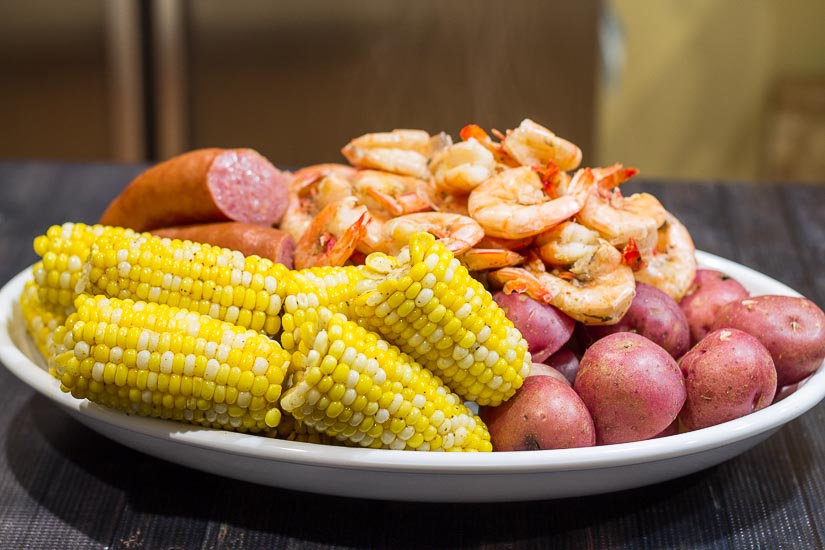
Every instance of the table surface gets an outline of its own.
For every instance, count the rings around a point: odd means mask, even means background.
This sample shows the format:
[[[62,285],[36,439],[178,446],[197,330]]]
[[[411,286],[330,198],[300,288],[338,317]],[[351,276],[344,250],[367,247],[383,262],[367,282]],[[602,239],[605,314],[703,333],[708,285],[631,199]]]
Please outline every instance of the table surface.
[[[259,548],[263,547],[338,548],[504,547],[509,548],[823,548],[825,542],[825,407],[822,403],[753,449],[721,465],[673,481],[607,495],[523,503],[455,505],[374,501],[322,496],[258,486],[192,470],[132,451],[87,429],[22,383],[5,369],[0,369],[0,400],[7,405],[0,419],[0,548]],[[788,285],[825,307],[825,185],[756,185],[716,182],[669,182],[642,180],[628,184],[628,189],[652,192],[689,227],[698,248],[754,268]],[[35,260],[31,240],[51,225],[71,221],[94,222],[107,204],[143,167],[130,165],[0,162],[0,282],[4,283]]]

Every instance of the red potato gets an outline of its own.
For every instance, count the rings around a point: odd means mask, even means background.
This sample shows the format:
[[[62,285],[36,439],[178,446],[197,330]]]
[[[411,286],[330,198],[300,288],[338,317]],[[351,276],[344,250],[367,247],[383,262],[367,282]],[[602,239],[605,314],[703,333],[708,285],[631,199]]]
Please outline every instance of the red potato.
[[[644,440],[657,435],[667,428],[676,418],[686,398],[684,380],[676,362],[666,350],[644,337],[630,332],[619,332],[607,336],[595,342],[582,356],[574,388],[590,411],[596,430],[598,445]]]
[[[825,313],[814,303],[806,298],[774,295],[763,295],[733,301],[720,308],[712,326],[713,330],[724,328],[735,328],[746,332],[757,338],[767,349],[773,360],[777,373],[777,382],[780,387],[790,385],[803,379],[819,368],[825,358]]]
[[[493,297],[528,343],[529,348],[533,361],[542,362],[555,352],[570,339],[575,327],[575,321],[553,306],[539,302],[524,294],[514,292],[509,294],[502,292],[496,292]]]
[[[653,437],[654,438],[669,437],[667,436],[675,435],[679,433],[679,423],[678,418],[667,427],[661,432]]]
[[[709,333],[719,308],[730,302],[748,297],[750,293],[737,280],[719,271],[698,268],[694,281],[687,293],[678,304],[684,313],[690,330],[691,344],[695,344]]]
[[[776,393],[773,399],[773,403],[776,403],[788,397],[794,393],[799,389],[801,382],[792,384],[777,389]]]
[[[711,332],[695,346],[678,363],[686,380],[687,398],[678,417],[687,430],[696,430],[738,418],[770,405],[776,391],[776,371],[768,351],[756,338],[741,330],[725,328]]]
[[[662,347],[674,358],[678,358],[689,349],[690,339],[687,319],[677,303],[667,294],[658,288],[638,281],[636,287],[636,294],[628,310],[619,322],[613,325],[591,326],[580,324],[577,328],[577,334],[581,343],[586,346],[610,334],[618,332],[633,332],[645,337]]]
[[[528,376],[549,376],[557,379],[571,386],[571,383],[564,374],[555,368],[545,363],[537,363],[533,362]]]
[[[579,366],[579,358],[570,349],[565,346],[549,357],[545,363],[554,369],[562,373],[571,385],[574,383]]]
[[[180,225],[226,221],[238,221],[263,225],[277,224],[285,212],[288,200],[288,178],[256,151],[249,149],[224,149],[212,148],[192,151],[172,158],[147,169],[131,182],[118,197],[113,200],[100,218],[100,224],[127,227],[140,231]]]
[[[245,255],[256,255],[283,264],[291,269],[293,265],[293,257],[295,242],[291,235],[283,231],[271,227],[239,222],[220,222],[209,224],[203,224],[156,229],[151,231],[158,236],[209,244],[242,252]]]
[[[504,403],[495,407],[480,407],[479,415],[488,427],[494,451],[514,451],[571,448],[593,446],[595,442],[595,434],[593,422],[587,409],[579,397],[568,384],[550,376],[529,376],[514,396]]]

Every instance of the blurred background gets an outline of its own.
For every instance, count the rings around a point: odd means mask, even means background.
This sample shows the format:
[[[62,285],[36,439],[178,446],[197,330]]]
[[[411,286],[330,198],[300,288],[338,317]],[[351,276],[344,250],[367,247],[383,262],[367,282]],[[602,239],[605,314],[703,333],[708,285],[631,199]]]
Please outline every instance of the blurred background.
[[[72,161],[156,161],[190,149],[208,146],[248,146],[259,150],[280,167],[343,160],[338,150],[352,138],[366,132],[408,127],[447,132],[457,139],[460,128],[469,122],[504,131],[529,116],[582,147],[588,165],[623,162],[654,178],[766,181],[825,181],[825,32],[825,3],[821,0],[581,0],[577,2],[530,0],[419,0],[412,2],[333,0],[295,1],[221,0],[29,0],[0,2],[0,159],[44,159]]]

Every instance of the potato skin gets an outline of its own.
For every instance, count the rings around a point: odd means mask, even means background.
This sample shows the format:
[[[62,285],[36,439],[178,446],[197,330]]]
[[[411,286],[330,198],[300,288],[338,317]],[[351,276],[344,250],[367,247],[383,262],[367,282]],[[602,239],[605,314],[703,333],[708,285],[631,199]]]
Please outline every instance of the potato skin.
[[[678,418],[667,427],[661,432],[652,438],[661,438],[679,434],[679,423]]]
[[[539,302],[524,294],[514,292],[507,294],[503,292],[497,292],[492,296],[496,302],[505,312],[507,317],[521,333],[527,342],[534,362],[542,362],[555,352],[570,339],[576,324],[574,320],[553,306]]]
[[[593,446],[595,442],[595,429],[589,413],[579,397],[568,384],[554,377],[539,375],[526,378],[523,384],[512,398],[497,407],[480,407],[479,415],[488,427],[494,451],[514,451],[571,448]]]
[[[779,387],[790,385],[800,381],[819,368],[825,358],[825,313],[814,303],[806,298],[774,295],[762,295],[734,301],[722,306],[719,310],[711,329],[734,328],[744,331],[757,338],[767,349],[773,360],[777,373]]]
[[[539,376],[547,376],[555,378],[563,382],[569,386],[573,385],[562,372],[550,365],[545,363],[537,363],[533,362],[528,377]]]
[[[628,310],[619,322],[613,325],[595,326],[579,325],[577,328],[579,339],[584,345],[588,345],[610,334],[618,332],[633,332],[645,337],[662,347],[674,358],[678,358],[689,349],[690,339],[688,321],[679,306],[668,294],[653,286],[637,281],[636,294]]]
[[[596,429],[597,445],[643,440],[653,437],[665,430],[676,418],[686,398],[684,380],[676,362],[668,352],[647,338],[631,332],[619,332],[607,336],[595,342],[582,356],[574,387],[591,414]]]
[[[572,386],[574,382],[579,366],[579,359],[573,351],[566,346],[564,346],[545,361],[546,364],[563,374]]]
[[[679,416],[682,425],[690,431],[718,424],[744,416],[771,404],[777,387],[776,371],[769,352],[756,338],[741,330],[729,328],[712,331],[680,359],[679,365],[685,378],[687,398]]]
[[[719,271],[706,269],[698,269],[693,283],[687,293],[678,304],[684,313],[689,327],[691,344],[695,344],[708,334],[720,307],[730,302],[748,297],[749,293],[741,283],[729,276]]]

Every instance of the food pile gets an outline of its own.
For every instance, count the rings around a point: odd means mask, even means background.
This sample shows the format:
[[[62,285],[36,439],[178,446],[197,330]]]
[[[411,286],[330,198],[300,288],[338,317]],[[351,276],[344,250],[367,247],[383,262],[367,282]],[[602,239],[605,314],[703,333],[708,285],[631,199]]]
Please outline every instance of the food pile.
[[[516,128],[491,136],[474,124],[461,129],[461,141],[413,129],[359,136],[341,150],[350,164],[320,164],[288,174],[252,150],[203,149],[172,158],[141,173],[109,206],[96,226],[74,223],[51,227],[33,243],[40,258],[20,300],[29,331],[64,391],[125,412],[303,441],[391,449],[467,451],[549,449],[635,441],[718,424],[768,406],[817,369],[825,356],[825,313],[805,298],[749,295],[742,285],[721,273],[697,268],[693,243],[686,228],[647,192],[624,196],[619,187],[638,172],[625,167],[582,168],[579,148],[529,119]]]

